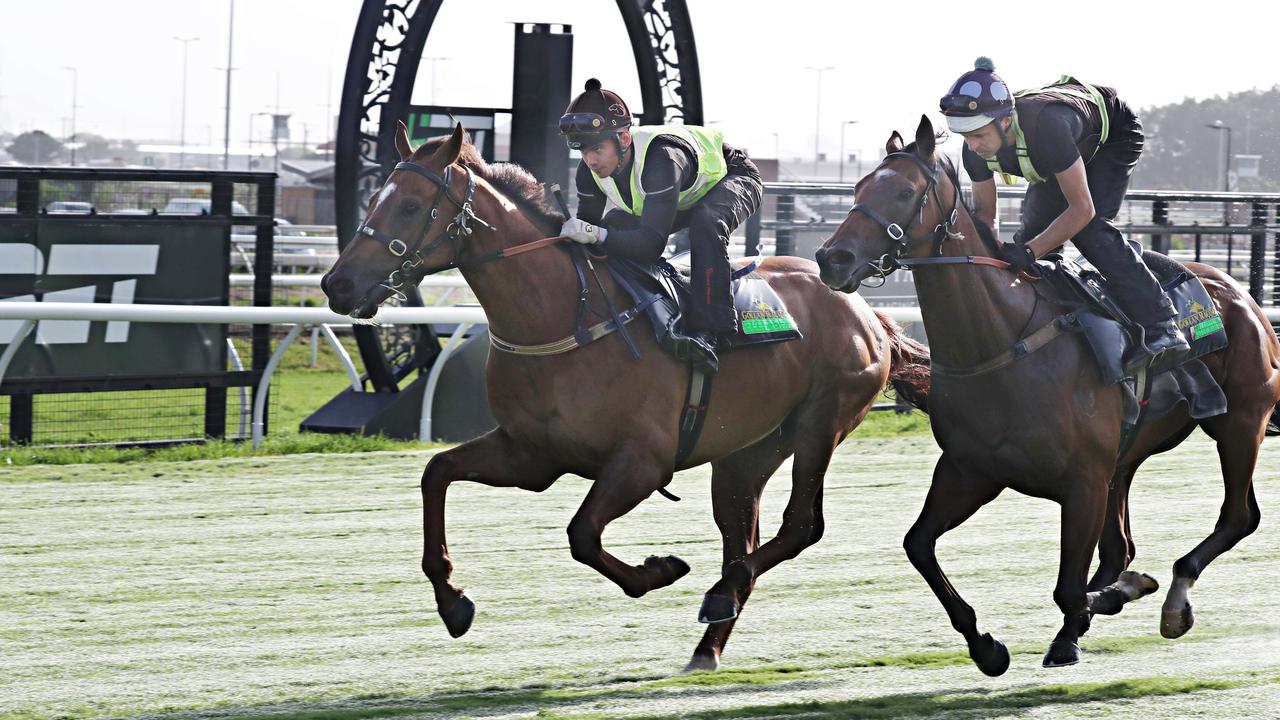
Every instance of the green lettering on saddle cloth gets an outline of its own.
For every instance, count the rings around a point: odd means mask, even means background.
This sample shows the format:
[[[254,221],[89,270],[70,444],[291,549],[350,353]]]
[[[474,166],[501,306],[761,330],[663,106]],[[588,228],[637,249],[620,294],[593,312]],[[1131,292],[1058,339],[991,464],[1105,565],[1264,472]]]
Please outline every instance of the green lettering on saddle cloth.
[[[743,334],[751,335],[755,334],[793,330],[798,329],[791,317],[786,313],[771,309],[767,311],[761,310],[744,312],[740,319]]]
[[[1224,325],[1220,316],[1216,316],[1210,319],[1192,326],[1192,339],[1197,340],[1201,338],[1223,329]]]
[[[1179,316],[1177,320],[1177,325],[1180,330],[1190,329],[1192,341],[1197,340],[1224,329],[1224,325],[1220,315],[1214,305],[1201,302],[1202,298],[1192,298],[1184,301],[1179,309]]]

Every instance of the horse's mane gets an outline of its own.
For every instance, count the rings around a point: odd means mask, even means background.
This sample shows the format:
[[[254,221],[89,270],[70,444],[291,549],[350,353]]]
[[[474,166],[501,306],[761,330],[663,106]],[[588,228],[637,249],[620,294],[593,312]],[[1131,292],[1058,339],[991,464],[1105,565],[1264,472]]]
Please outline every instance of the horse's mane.
[[[549,205],[542,185],[528,170],[517,164],[504,162],[490,164],[485,161],[478,149],[468,139],[462,146],[458,162],[476,173],[514,203],[532,220],[550,234],[556,234],[566,219],[562,213]],[[447,135],[427,140],[423,147],[432,152],[447,140]]]

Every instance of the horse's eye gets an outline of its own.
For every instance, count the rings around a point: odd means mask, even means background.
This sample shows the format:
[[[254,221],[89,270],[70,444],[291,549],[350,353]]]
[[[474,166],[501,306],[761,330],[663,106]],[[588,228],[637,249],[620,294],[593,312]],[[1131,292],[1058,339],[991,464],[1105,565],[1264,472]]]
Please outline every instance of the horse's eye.
[[[409,201],[401,205],[401,212],[406,215],[416,215],[421,209],[420,203]]]

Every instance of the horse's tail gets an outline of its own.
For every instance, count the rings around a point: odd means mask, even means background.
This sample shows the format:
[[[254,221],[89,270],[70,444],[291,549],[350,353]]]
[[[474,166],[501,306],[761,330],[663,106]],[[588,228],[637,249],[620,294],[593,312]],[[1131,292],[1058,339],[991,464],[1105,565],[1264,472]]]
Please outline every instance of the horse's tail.
[[[903,401],[914,407],[927,412],[927,401],[930,388],[930,354],[927,346],[907,336],[900,324],[878,311],[874,311],[884,328],[889,339],[891,359],[890,382],[899,400]]]

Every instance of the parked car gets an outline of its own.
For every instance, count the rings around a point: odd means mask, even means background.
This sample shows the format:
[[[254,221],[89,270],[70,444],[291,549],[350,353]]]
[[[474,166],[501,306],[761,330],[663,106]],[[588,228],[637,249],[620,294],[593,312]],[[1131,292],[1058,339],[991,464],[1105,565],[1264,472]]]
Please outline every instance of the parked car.
[[[45,207],[45,212],[51,214],[93,214],[94,208],[90,202],[75,201],[55,201],[48,203]]]
[[[211,198],[171,198],[163,211],[164,214],[194,215],[211,214]],[[240,202],[232,200],[232,215],[247,215],[251,214]]]

